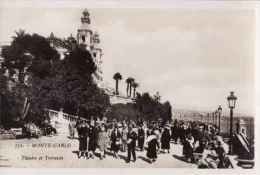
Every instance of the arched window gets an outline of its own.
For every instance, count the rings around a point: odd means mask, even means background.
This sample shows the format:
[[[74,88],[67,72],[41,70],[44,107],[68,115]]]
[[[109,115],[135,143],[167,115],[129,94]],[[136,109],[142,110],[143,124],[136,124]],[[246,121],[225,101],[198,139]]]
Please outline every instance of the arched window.
[[[83,35],[82,37],[82,41],[85,42],[85,36]]]

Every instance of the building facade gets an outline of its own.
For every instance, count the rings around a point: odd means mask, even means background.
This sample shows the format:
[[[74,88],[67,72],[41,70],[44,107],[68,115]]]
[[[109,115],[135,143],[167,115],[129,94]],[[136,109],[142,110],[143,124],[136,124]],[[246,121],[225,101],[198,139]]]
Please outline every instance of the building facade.
[[[102,49],[100,45],[100,39],[99,35],[97,31],[93,31],[91,25],[91,21],[89,12],[86,8],[82,13],[82,15],[80,19],[81,23],[80,27],[77,30],[76,38],[75,39],[72,35],[66,39],[62,39],[55,37],[53,33],[51,33],[48,39],[49,39],[51,46],[56,48],[56,50],[60,53],[61,57],[61,59],[63,59],[65,55],[69,50],[73,50],[76,46],[77,45],[81,48],[86,50],[89,51],[97,67],[97,71],[96,72],[93,76],[94,81],[100,86],[102,82],[102,70],[101,66],[102,62],[102,58],[103,54]]]

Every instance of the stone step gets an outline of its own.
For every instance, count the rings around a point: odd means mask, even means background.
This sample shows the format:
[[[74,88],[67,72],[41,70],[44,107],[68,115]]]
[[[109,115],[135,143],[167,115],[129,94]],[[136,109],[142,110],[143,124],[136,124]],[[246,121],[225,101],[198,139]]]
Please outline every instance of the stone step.
[[[9,159],[5,158],[3,157],[5,156],[0,155],[0,167],[11,167],[11,165],[8,165]]]

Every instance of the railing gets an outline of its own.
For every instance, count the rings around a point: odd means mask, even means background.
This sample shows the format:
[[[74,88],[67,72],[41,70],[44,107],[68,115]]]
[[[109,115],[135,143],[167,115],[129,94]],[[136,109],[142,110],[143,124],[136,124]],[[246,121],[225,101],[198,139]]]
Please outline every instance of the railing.
[[[62,112],[62,115],[63,119],[68,120],[70,122],[72,121],[83,120],[87,121],[87,119],[74,115],[69,114]],[[46,110],[48,113],[49,117],[53,117],[58,118],[59,116],[59,111],[52,110],[50,109],[46,109]]]
[[[238,155],[227,155],[229,162],[232,168],[237,169],[241,169],[242,167],[245,168],[243,167],[252,168],[254,165],[254,160],[244,159],[240,159],[239,160]],[[223,144],[227,147],[228,147],[227,142],[229,142],[229,138],[228,138],[218,137],[223,140]],[[241,137],[248,147],[250,145],[247,145],[248,141],[244,138],[243,139],[243,135],[239,134],[236,135],[240,136],[241,136]],[[249,151],[249,149],[246,150]]]
[[[242,167],[238,166],[237,156],[235,155],[227,155],[231,168],[236,169],[242,169]]]

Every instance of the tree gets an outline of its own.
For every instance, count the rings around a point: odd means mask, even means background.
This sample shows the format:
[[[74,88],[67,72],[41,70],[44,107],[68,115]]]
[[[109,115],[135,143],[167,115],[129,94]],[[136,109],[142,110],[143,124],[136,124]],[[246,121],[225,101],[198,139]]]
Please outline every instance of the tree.
[[[130,90],[129,95],[130,98],[132,95],[132,85],[135,81],[135,79],[131,77],[129,77],[129,83],[130,81],[129,86]]]
[[[153,120],[158,117],[155,116],[155,103],[153,99],[150,95],[150,94],[146,92],[142,94],[137,94],[135,101],[135,104],[136,108],[140,113],[145,120]]]
[[[48,41],[43,37],[37,34],[31,35],[22,30],[18,31],[20,32],[16,32],[16,36],[14,36],[10,46],[4,47],[2,51],[2,56],[4,59],[2,66],[8,73],[8,81],[12,82],[13,86],[10,98],[11,104],[14,104],[12,111],[18,111],[18,113],[14,116],[18,116],[18,120],[23,120],[24,106],[25,99],[29,99],[30,102],[34,97],[32,95],[33,88],[38,87],[33,84],[33,81],[38,78],[40,79],[44,79],[50,75],[53,62],[57,61],[59,59],[59,55],[57,51],[50,46]],[[37,103],[38,104],[42,102],[40,99]],[[31,108],[30,111],[34,111],[36,110]]]
[[[154,99],[158,104],[160,101],[161,97],[158,91],[157,91],[155,95],[154,94]]]
[[[127,86],[126,91],[127,97],[129,97],[129,93],[131,80],[131,77],[128,77],[125,82],[126,82]]]
[[[173,120],[172,119],[172,107],[169,101],[166,101],[166,102],[162,104],[162,109],[163,107],[162,113],[162,117],[164,121],[164,122],[169,121]]]
[[[100,89],[97,85],[93,80],[93,74],[96,72],[97,68],[93,59],[91,55],[88,51],[83,49],[77,48],[72,51],[67,55],[65,57],[61,64],[61,68],[58,69],[60,70],[57,74],[58,77],[56,79],[60,80],[60,84],[57,84],[58,89],[62,92],[61,97],[59,102],[64,109],[65,112],[71,113],[75,115],[77,113],[77,109],[79,109],[79,115],[83,117],[88,118],[91,116],[98,117],[102,116],[106,108],[110,105],[109,96],[105,94],[104,90]]]
[[[133,94],[133,98],[135,98],[136,94],[136,88],[139,87],[139,84],[135,82],[133,84],[132,82],[133,91],[134,89]]]
[[[0,67],[0,93],[3,94],[7,92],[8,90],[8,81],[6,76],[4,75],[5,71],[4,69]]]
[[[119,103],[117,104],[113,104],[111,107],[111,111],[107,113],[107,116],[109,120],[116,119],[119,121],[126,120],[136,120],[138,115],[138,111],[135,109],[134,104],[130,103],[124,104]]]
[[[24,32],[19,32],[10,45],[2,50],[2,55],[4,59],[3,68],[8,71],[8,81],[14,81],[14,87],[7,98],[4,99],[9,106],[9,114],[7,116],[14,121],[16,116],[22,116],[21,112],[23,108],[25,99],[29,99],[30,107],[28,111],[28,115],[24,118],[19,117],[19,122],[21,123],[29,121],[40,124],[45,119],[44,114],[45,109],[50,109],[59,110],[59,108],[64,108],[64,112],[72,114],[78,114],[83,117],[87,118],[91,116],[97,117],[97,116],[101,117],[110,104],[109,97],[104,90],[100,89],[94,81],[92,76],[96,73],[97,67],[90,53],[84,49],[80,49],[78,45],[77,45],[67,53],[63,59],[61,59],[57,51],[51,47],[49,41],[45,38],[37,34],[30,35]],[[6,87],[1,83],[1,89]],[[4,81],[0,75],[0,82]],[[16,76],[19,79],[12,78]],[[13,118],[8,116],[14,116]]]
[[[6,74],[6,70],[2,67],[0,67],[0,128],[4,127],[2,128],[8,129],[12,127],[22,127],[20,126],[22,125],[17,122],[19,119],[21,112],[19,107],[20,103],[19,99],[16,98],[16,94],[11,92],[9,86],[10,83],[8,82],[10,81],[7,75]]]
[[[138,110],[142,119],[150,121],[154,121],[160,119],[164,122],[171,120],[172,115],[171,106],[169,102],[168,101],[162,104],[157,98],[155,98],[148,93],[146,92],[142,94],[137,93],[136,95],[135,102],[135,106],[136,110]]]
[[[118,95],[119,94],[118,89],[118,84],[119,80],[123,79],[122,78],[122,75],[118,72],[114,74],[113,79],[115,80],[116,84],[116,95]]]

